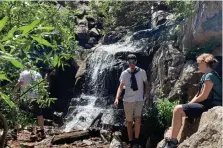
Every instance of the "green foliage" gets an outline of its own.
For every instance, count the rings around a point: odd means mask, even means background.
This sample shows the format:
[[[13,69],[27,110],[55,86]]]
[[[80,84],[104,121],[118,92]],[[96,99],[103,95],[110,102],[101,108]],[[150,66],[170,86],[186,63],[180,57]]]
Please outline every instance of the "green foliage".
[[[167,100],[159,100],[155,103],[157,103],[158,115],[159,120],[160,118],[159,122],[160,120],[160,125],[164,127],[166,126],[170,126],[171,124],[172,118],[172,114],[173,108],[179,103],[177,102],[171,102]]]
[[[143,118],[143,129],[144,137],[150,137],[152,140],[152,144],[156,145],[162,138],[163,140],[163,136],[165,129],[171,126],[172,116],[172,112],[174,108],[179,102],[179,101],[172,102],[168,101],[167,97],[165,95],[161,89],[157,91],[157,100],[153,103],[152,107],[145,108],[144,114],[142,120]],[[153,139],[155,135],[155,137],[157,138]]]
[[[5,53],[10,53],[13,57],[17,57],[21,58],[26,57],[30,57],[30,54],[40,50],[41,48],[43,53],[49,54],[49,49],[54,51],[50,53],[51,58],[55,56],[53,55],[60,52],[58,62],[62,62],[59,64],[55,64],[62,66],[65,64],[65,59],[74,58],[72,55],[75,51],[77,44],[75,40],[75,27],[72,18],[74,12],[67,10],[60,10],[58,7],[57,9],[55,4],[50,2],[34,2],[28,1],[24,2],[20,1],[5,1],[1,2],[0,9],[4,11],[0,12],[1,25],[0,28],[1,33],[0,36],[0,49]],[[49,58],[46,59],[42,57],[38,59],[36,56],[36,62],[41,61],[47,64],[52,64],[51,59]],[[13,60],[14,61],[10,61],[14,63],[17,61]],[[44,50],[47,49],[47,51]]]
[[[99,16],[103,16],[103,23],[105,28],[105,32],[107,32],[119,26],[124,26],[129,27],[135,29],[136,27],[140,27],[142,28],[146,26],[148,22],[150,9],[153,2],[149,1],[96,1],[98,2],[92,1],[91,0],[90,5],[94,11],[92,15],[96,17]]]
[[[175,15],[180,17],[187,18],[193,14],[195,13],[195,5],[196,1],[187,0],[183,1],[178,1],[180,0],[175,1],[171,0],[166,0],[166,4],[172,9]]]
[[[0,1],[0,59],[0,103],[1,111],[5,114],[7,119],[9,119],[8,123],[12,124],[16,121],[20,121],[24,123],[30,121],[30,116],[28,112],[18,109],[20,103],[15,103],[13,92],[14,87],[18,79],[20,73],[24,68],[24,63],[32,59],[33,65],[35,65],[40,62],[51,67],[58,67],[66,65],[66,60],[75,57],[77,45],[75,38],[75,28],[72,17],[73,17],[73,11],[59,9],[54,2],[42,1]],[[46,81],[41,82],[43,83],[35,82],[39,84],[34,87],[30,85],[36,91],[41,95],[36,101],[43,107],[49,106],[56,98],[49,98],[46,87]],[[40,69],[32,67],[37,71]],[[12,118],[17,115],[19,118]],[[25,94],[23,98],[19,100],[25,99]]]
[[[153,117],[157,118],[158,124],[161,129],[161,127],[165,128],[169,127],[171,125],[172,117],[172,112],[174,107],[178,104],[179,104],[179,101],[170,102],[165,95],[161,89],[157,91],[157,99],[154,104],[153,107],[148,109],[145,116]]]

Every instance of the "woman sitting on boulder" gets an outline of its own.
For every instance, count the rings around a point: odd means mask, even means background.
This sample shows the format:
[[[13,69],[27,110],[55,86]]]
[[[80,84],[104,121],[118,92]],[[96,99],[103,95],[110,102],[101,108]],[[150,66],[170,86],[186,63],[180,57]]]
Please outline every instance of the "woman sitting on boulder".
[[[199,117],[204,112],[215,106],[221,106],[222,104],[222,84],[221,79],[217,72],[213,70],[214,65],[218,62],[214,57],[212,54],[209,54],[205,53],[197,57],[197,61],[199,72],[204,73],[201,78],[200,83],[199,90],[195,97],[188,103],[186,104],[178,105],[174,108],[173,112],[172,125],[170,131],[170,137],[165,139],[165,143],[162,148],[176,148],[178,144],[177,136],[180,130],[182,123],[182,117]]]

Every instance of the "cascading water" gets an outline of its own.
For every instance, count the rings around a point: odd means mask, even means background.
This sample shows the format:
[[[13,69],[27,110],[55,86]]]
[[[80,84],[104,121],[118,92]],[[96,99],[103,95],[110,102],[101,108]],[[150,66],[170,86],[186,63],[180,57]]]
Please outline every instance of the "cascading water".
[[[88,58],[87,65],[87,74],[85,82],[85,86],[87,83],[87,87],[84,90],[83,94],[77,98],[73,98],[71,102],[75,102],[73,107],[73,111],[70,112],[67,118],[69,119],[65,125],[65,131],[68,132],[74,129],[84,129],[88,128],[93,120],[99,113],[103,113],[102,119],[102,123],[107,124],[114,124],[116,116],[115,117],[116,111],[112,108],[116,93],[111,94],[110,88],[115,84],[117,90],[118,83],[119,83],[118,79],[122,70],[124,70],[124,67],[119,67],[114,73],[110,73],[115,66],[117,67],[117,59],[115,59],[115,54],[119,52],[135,52],[141,50],[140,46],[142,45],[140,40],[136,41],[131,41],[131,35],[125,39],[124,43],[123,41],[115,44],[107,45],[100,45],[96,47],[94,53]],[[109,94],[113,98],[108,98]],[[125,61],[119,60],[123,63]],[[114,76],[116,78],[114,81]]]

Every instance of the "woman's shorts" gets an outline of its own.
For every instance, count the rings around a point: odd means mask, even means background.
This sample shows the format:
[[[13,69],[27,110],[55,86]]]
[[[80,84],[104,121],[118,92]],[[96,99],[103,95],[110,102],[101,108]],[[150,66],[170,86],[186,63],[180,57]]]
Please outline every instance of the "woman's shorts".
[[[197,117],[201,116],[201,114],[209,109],[210,108],[205,107],[203,104],[199,103],[192,103],[190,104],[182,104],[182,108],[185,113],[187,117]]]

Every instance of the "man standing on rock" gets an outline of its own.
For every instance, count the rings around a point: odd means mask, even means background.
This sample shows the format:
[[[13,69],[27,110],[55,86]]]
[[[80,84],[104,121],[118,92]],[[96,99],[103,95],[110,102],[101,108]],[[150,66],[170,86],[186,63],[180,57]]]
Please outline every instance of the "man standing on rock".
[[[136,56],[133,54],[131,54],[127,57],[129,68],[122,72],[121,76],[120,77],[120,84],[118,89],[117,92],[116,98],[114,104],[116,108],[117,106],[124,86],[125,88],[125,92],[123,100],[124,109],[127,123],[127,127],[129,142],[131,147],[133,147],[133,145],[138,146],[139,144],[140,127],[141,123],[141,118],[142,110],[144,103],[145,99],[143,98],[148,98],[148,85],[147,76],[145,70],[142,69],[136,66],[137,60]],[[133,123],[133,113],[135,117],[135,138],[133,141],[133,131],[132,127]],[[145,85],[145,90],[144,88]]]

